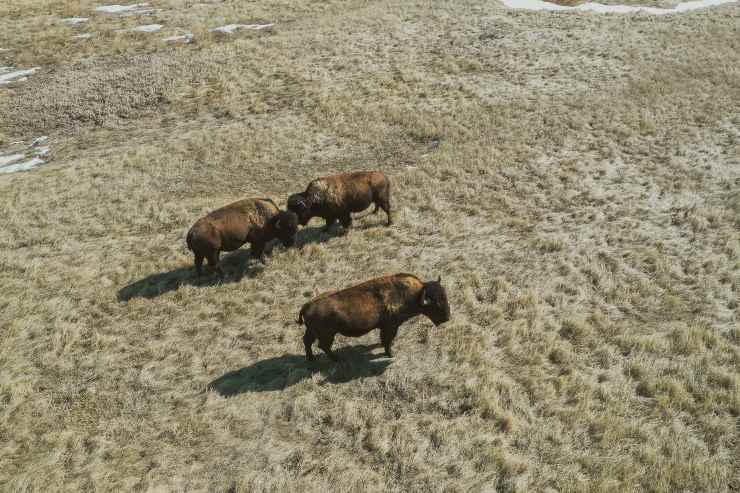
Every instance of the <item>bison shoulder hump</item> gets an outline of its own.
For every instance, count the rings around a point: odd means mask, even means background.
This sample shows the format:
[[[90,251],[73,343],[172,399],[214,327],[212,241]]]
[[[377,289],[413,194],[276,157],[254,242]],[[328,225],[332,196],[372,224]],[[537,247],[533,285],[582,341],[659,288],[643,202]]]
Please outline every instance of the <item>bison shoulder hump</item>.
[[[336,204],[341,203],[343,194],[344,187],[341,180],[337,177],[330,177],[314,180],[309,186],[309,194],[314,195],[319,202],[327,204]]]
[[[255,212],[266,219],[280,212],[278,206],[270,199],[259,199],[255,201]]]

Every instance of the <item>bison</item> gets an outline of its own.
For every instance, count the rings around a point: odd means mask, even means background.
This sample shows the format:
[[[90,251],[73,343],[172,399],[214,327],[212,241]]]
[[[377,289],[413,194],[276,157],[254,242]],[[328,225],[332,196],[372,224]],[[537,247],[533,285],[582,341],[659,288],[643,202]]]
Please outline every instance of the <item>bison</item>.
[[[301,225],[305,225],[314,217],[322,217],[326,222],[327,231],[338,218],[345,229],[352,224],[351,213],[363,211],[374,203],[375,207],[373,214],[380,208],[386,213],[388,226],[392,224],[390,200],[390,183],[385,174],[379,171],[354,172],[319,178],[311,181],[304,192],[290,195],[288,199],[288,209],[294,212],[298,217]]]
[[[380,339],[388,357],[392,356],[391,347],[400,325],[409,319],[419,315],[426,315],[437,327],[450,319],[450,310],[445,289],[441,284],[441,277],[436,281],[423,282],[415,276],[410,274],[401,273],[394,275],[376,278],[343,290],[323,294],[304,304],[299,313],[298,324],[305,324],[306,328],[303,338],[307,360],[314,361],[311,345],[318,339],[320,348],[334,361],[338,361],[338,357],[331,349],[336,333],[349,337],[359,337],[376,328],[380,329]]]
[[[246,242],[250,243],[253,256],[265,264],[264,249],[267,242],[277,238],[288,248],[293,245],[298,226],[298,219],[293,212],[280,210],[272,200],[261,198],[239,200],[210,213],[196,222],[189,231],[186,239],[188,248],[194,253],[197,272],[201,275],[203,259],[206,258],[210,267],[223,275],[223,271],[219,265],[219,255],[221,251],[231,251],[239,249]]]

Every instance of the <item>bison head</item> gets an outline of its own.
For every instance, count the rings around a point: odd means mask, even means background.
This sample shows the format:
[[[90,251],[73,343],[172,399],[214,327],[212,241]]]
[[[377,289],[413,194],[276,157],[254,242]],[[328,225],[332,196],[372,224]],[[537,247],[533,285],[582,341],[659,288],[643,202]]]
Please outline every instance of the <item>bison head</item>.
[[[311,207],[305,193],[297,193],[289,196],[288,201],[288,210],[296,214],[301,225],[306,225],[311,218],[310,211]]]
[[[423,313],[437,326],[438,326],[450,320],[450,310],[445,289],[441,284],[441,277],[436,281],[425,282],[420,295],[420,303]]]
[[[290,247],[294,244],[296,235],[298,228],[298,219],[295,213],[288,211],[280,211],[277,216],[274,225],[276,236],[278,237],[285,247]]]

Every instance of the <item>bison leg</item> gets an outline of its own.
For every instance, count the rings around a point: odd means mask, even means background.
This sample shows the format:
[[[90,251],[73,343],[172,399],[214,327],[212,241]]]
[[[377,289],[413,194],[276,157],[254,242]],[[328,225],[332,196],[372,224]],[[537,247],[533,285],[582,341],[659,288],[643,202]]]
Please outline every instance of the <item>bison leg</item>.
[[[377,212],[377,208],[379,207],[383,209],[387,216],[387,225],[391,226],[392,222],[391,214],[390,195],[390,185],[386,182],[381,188],[374,193],[374,202],[376,206],[375,212]]]
[[[340,360],[338,357],[331,349],[334,339],[334,333],[328,336],[324,336],[319,338],[319,346],[327,355],[331,360],[336,362]]]
[[[326,218],[326,224],[324,230],[326,232],[328,232],[336,220],[336,218],[332,217],[330,218]]]
[[[379,200],[379,205],[387,215],[387,224],[389,227],[392,223],[391,212],[389,197],[384,197]]]
[[[216,251],[209,253],[207,257],[208,265],[216,272],[221,275],[225,274],[223,270],[219,263],[219,253],[220,253],[217,249]]]
[[[195,254],[195,267],[198,275],[202,275],[202,265],[204,260],[204,256],[200,254]]]
[[[312,345],[316,339],[313,333],[307,328],[303,338],[306,356],[307,360],[311,362],[312,361],[316,361],[312,351]]]
[[[267,263],[266,262],[264,254],[265,243],[261,242],[255,242],[251,244],[252,256],[257,259],[263,264]]]
[[[388,326],[382,328],[380,333],[381,341],[385,349],[385,353],[388,357],[392,357],[392,353],[391,348],[393,341],[397,334],[398,328],[397,326]]]
[[[350,214],[348,213],[341,218],[341,222],[342,226],[346,229],[350,227],[352,223],[352,219]]]

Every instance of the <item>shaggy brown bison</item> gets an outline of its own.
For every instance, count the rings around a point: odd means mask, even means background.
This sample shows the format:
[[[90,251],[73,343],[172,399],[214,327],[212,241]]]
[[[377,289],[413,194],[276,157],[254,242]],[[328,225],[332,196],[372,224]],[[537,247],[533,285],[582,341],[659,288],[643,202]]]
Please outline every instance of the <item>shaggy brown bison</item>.
[[[418,315],[425,315],[437,326],[448,321],[451,316],[446,292],[441,283],[441,278],[436,281],[423,282],[413,275],[400,273],[392,276],[380,277],[340,291],[322,294],[307,303],[301,308],[298,319],[298,324],[305,324],[306,330],[303,338],[307,360],[314,361],[311,345],[318,338],[320,348],[333,360],[337,362],[338,358],[331,349],[336,333],[350,337],[359,337],[376,328],[380,328],[380,338],[387,356],[391,356],[391,346],[400,325],[409,319]]]
[[[326,230],[338,219],[346,229],[352,224],[351,213],[363,211],[374,203],[375,207],[373,214],[380,208],[387,214],[387,225],[392,224],[390,202],[390,182],[384,173],[377,171],[371,172],[354,172],[319,178],[311,181],[304,192],[290,195],[288,201],[288,209],[294,212],[298,216],[301,226],[307,224],[312,217],[320,217],[326,219]]]
[[[221,251],[231,251],[239,249],[244,243],[249,242],[254,256],[264,263],[264,248],[267,242],[277,238],[287,247],[292,246],[298,227],[298,219],[293,212],[280,210],[272,200],[259,198],[240,200],[212,212],[200,219],[192,226],[187,235],[187,246],[194,253],[196,270],[201,274],[203,259],[206,258],[210,267],[223,275],[223,271],[219,265],[219,255]]]

